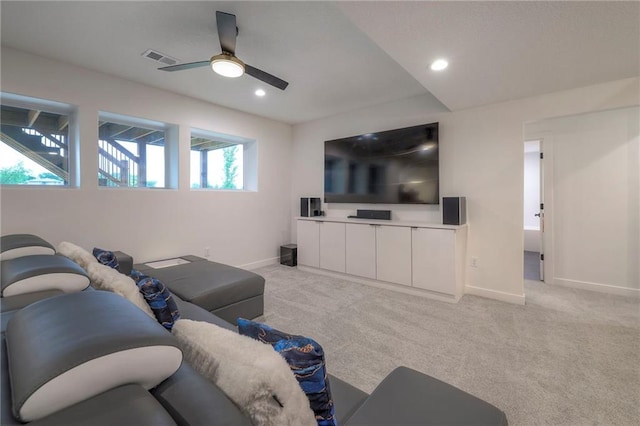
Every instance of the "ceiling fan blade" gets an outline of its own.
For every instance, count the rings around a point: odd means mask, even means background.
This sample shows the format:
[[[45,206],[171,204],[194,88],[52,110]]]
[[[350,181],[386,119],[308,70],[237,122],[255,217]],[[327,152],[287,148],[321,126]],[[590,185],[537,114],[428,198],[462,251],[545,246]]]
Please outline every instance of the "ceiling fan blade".
[[[282,90],[285,90],[289,83],[283,80],[268,73],[251,66],[245,63],[245,73],[255,78],[273,86]]]
[[[210,65],[210,60],[206,60],[208,61],[202,61],[189,63],[179,64],[158,68],[158,70],[168,71],[172,72],[173,71],[178,71],[208,66]]]
[[[216,19],[219,38],[222,51],[235,55],[236,41],[238,32],[236,22],[236,17],[235,15],[217,11],[216,14]]]

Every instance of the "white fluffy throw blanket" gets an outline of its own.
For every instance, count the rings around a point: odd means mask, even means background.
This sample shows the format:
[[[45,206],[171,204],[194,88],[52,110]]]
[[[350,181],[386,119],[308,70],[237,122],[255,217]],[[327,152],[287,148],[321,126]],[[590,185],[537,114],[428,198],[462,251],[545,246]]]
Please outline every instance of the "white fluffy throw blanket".
[[[271,346],[212,324],[196,321],[181,319],[176,322],[172,333],[180,340],[185,359],[201,374],[213,382],[250,417],[255,426],[318,426],[308,400],[283,357],[278,354]]]
[[[63,241],[58,245],[57,252],[62,255],[70,259],[79,265],[84,269],[87,270],[90,264],[98,263],[97,259],[90,253],[84,249],[74,244],[69,242]]]
[[[144,311],[148,315],[155,320],[156,318],[142,295],[133,279],[108,266],[96,262],[88,264],[87,272],[94,287],[99,290],[109,291],[118,294],[122,296]]]

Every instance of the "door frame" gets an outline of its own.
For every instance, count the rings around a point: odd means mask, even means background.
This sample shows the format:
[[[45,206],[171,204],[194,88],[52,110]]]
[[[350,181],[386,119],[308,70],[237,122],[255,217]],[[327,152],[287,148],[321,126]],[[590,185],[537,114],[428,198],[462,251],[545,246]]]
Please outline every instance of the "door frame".
[[[554,256],[553,251],[554,231],[553,208],[554,195],[553,186],[554,178],[553,155],[553,134],[549,132],[535,132],[527,133],[525,123],[525,135],[524,142],[528,141],[539,140],[540,146],[540,151],[543,155],[540,161],[540,189],[541,193],[540,201],[544,206],[544,218],[541,214],[541,254],[544,254],[544,273],[541,277],[543,282],[547,284],[554,284]]]
[[[539,160],[538,164],[539,172],[539,197],[540,205],[538,214],[539,220],[539,236],[540,244],[539,273],[540,281],[545,282],[545,249],[544,245],[545,239],[545,212],[546,214],[545,206],[545,174],[544,151],[544,141],[542,138],[539,142]]]

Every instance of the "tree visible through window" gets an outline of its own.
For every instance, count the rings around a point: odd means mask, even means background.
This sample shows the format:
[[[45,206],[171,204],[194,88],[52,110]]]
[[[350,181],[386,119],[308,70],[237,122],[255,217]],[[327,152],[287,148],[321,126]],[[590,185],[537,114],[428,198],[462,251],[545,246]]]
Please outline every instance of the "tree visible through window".
[[[9,185],[69,185],[69,156],[68,133],[69,117],[65,114],[60,114],[43,111],[36,108],[23,108],[6,105],[2,105],[0,115],[1,119],[0,134],[0,184]]]
[[[223,149],[223,154],[224,164],[223,168],[224,176],[224,180],[222,186],[223,189],[239,189],[236,187],[237,169],[238,171],[237,159],[236,155],[238,146],[227,147]]]
[[[191,188],[198,188],[243,190],[244,186],[243,175],[244,148],[242,144],[228,142],[204,134],[192,133],[191,142]]]

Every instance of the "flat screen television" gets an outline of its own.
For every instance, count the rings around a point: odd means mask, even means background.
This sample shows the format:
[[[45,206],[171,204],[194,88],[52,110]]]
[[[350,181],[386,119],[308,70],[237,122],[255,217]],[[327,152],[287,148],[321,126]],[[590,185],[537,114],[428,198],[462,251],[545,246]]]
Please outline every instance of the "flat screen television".
[[[439,204],[439,163],[438,122],[422,125],[325,141],[324,186],[324,202],[329,203],[370,203],[393,204]]]

